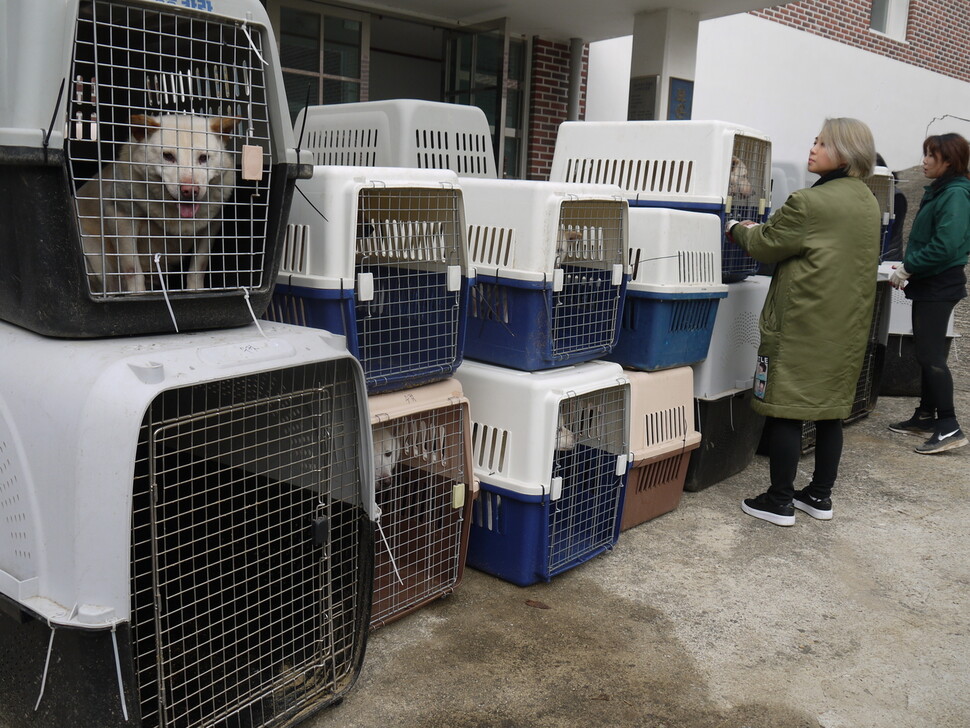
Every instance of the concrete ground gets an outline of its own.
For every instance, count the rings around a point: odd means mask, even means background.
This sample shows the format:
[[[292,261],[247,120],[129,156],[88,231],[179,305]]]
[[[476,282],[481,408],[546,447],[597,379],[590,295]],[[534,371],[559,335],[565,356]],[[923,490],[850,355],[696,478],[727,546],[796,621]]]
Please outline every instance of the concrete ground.
[[[869,417],[845,428],[845,448],[831,522],[821,522],[799,512],[796,526],[782,529],[741,513],[739,502],[767,487],[767,459],[758,455],[745,471],[698,493],[686,493],[677,510],[623,533],[615,549],[546,583],[522,589],[469,568],[456,593],[372,634],[360,680],[344,701],[307,720],[307,728],[415,728],[640,726],[654,728],[956,728],[970,725],[970,542],[966,535],[970,512],[970,447],[934,456],[913,453],[918,438],[888,432],[886,424],[910,416],[914,399],[882,396]],[[957,411],[970,426],[970,365],[958,342],[951,354],[957,389]],[[967,331],[968,303],[958,307],[958,330]],[[810,454],[801,461],[805,484],[813,467]]]

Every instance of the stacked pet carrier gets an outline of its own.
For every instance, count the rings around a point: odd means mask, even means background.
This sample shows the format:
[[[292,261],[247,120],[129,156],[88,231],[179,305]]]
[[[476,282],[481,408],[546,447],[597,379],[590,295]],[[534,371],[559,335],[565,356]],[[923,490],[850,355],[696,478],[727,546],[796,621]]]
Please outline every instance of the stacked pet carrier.
[[[618,363],[594,361],[551,370],[527,372],[466,360],[457,375],[471,404],[473,465],[480,482],[479,498],[474,502],[468,558],[469,565],[521,586],[547,580],[613,547],[619,536],[619,519],[629,458],[629,382]]]
[[[716,216],[673,209],[632,207],[630,211],[630,266],[632,270],[617,345],[607,358],[630,368],[647,371],[690,365],[701,361],[707,356],[719,300],[727,296],[728,285],[721,283],[720,225]]]
[[[277,288],[267,317],[273,320],[324,329],[347,336],[350,350],[362,364],[370,394],[442,380],[452,375],[463,355],[469,284],[462,196],[456,175],[450,171],[315,165],[312,179],[300,182],[287,229]]]
[[[890,289],[888,333],[883,372],[879,389],[880,394],[888,396],[919,396],[921,392],[921,370],[917,360],[913,343],[912,314],[912,303],[905,295],[903,290]],[[948,355],[954,340],[959,336],[954,327],[954,316],[952,312],[947,326],[945,347]],[[885,262],[880,267],[880,280],[887,280],[894,266],[900,262]]]
[[[405,99],[310,107],[300,112],[295,123],[297,133],[304,129],[303,145],[313,154],[314,164],[439,169],[449,169],[464,177],[497,178],[495,162],[487,118],[479,107]]]
[[[616,344],[627,281],[628,207],[618,188],[606,185],[579,185],[511,180],[463,179],[462,186],[465,198],[470,258],[477,274],[470,307],[466,356],[476,360],[528,371],[564,366],[608,355]]]
[[[872,191],[878,202],[882,215],[880,238],[880,261],[884,260],[889,252],[889,248],[895,216],[894,206],[895,198],[895,179],[892,173],[888,168],[881,166],[876,166],[872,174],[864,180]]]
[[[307,108],[295,123],[316,163],[312,179],[299,182],[284,246],[278,284],[266,318],[341,333],[364,369],[375,442],[374,461],[379,516],[371,626],[377,628],[453,591],[460,582],[468,544],[468,515],[475,492],[468,443],[468,406],[453,375],[463,358],[469,289],[473,282],[468,265],[463,195],[456,172],[431,163],[413,164],[417,158],[429,160],[412,147],[401,157],[401,124],[418,117],[423,122],[435,119],[411,103],[367,104]]]
[[[440,597],[451,593],[461,581],[466,559],[472,502],[477,489],[471,462],[471,432],[468,401],[455,378],[416,388],[371,396],[369,403],[373,430],[376,501],[378,509],[373,604],[371,626],[380,627]]]
[[[694,366],[694,402],[701,439],[699,448],[692,456],[685,483],[686,491],[699,491],[742,471],[750,464],[756,452],[763,429],[764,417],[751,409],[758,348],[760,343],[759,320],[771,279],[757,275],[729,285],[727,297],[719,304],[707,359]]]
[[[680,502],[692,453],[700,444],[701,436],[694,428],[693,400],[692,396],[693,378],[689,366],[653,372],[627,371],[623,374],[630,380],[630,433],[632,460],[627,481],[621,519],[621,530],[626,530],[675,509]]]
[[[18,725],[289,726],[345,694],[359,674],[370,615],[375,507],[363,372],[339,336],[255,320],[268,303],[279,265],[281,231],[298,166],[272,34],[264,9],[256,0],[170,4],[76,0],[62,4],[20,3],[7,11],[4,50],[32,73],[14,76],[0,119],[0,198],[3,209],[0,330],[0,517],[8,527],[0,537],[0,603],[21,622],[0,616],[0,671],[5,715]]]
[[[569,182],[614,184],[622,187],[632,207],[663,207],[714,213],[722,225],[729,218],[762,222],[767,219],[770,203],[771,144],[767,136],[755,130],[721,121],[648,121],[644,122],[566,122],[560,126],[550,179]],[[736,281],[756,272],[759,264],[721,233],[721,270],[724,282]]]

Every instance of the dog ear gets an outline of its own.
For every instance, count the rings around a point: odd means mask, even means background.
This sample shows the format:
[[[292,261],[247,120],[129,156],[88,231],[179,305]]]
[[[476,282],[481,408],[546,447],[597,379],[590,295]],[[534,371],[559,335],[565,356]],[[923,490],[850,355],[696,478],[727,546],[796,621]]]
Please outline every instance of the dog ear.
[[[146,136],[150,133],[150,128],[160,128],[160,123],[158,119],[149,116],[138,114],[130,117],[131,127],[131,134],[134,139],[140,142],[144,140]]]
[[[210,120],[209,127],[211,131],[222,136],[228,141],[228,137],[239,123],[242,119],[237,119],[225,117],[215,117]]]

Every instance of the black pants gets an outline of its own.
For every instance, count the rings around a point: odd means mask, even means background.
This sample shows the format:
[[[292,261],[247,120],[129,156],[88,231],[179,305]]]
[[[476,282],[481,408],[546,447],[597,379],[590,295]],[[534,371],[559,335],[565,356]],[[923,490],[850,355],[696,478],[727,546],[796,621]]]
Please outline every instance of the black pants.
[[[798,466],[801,454],[802,430],[803,421],[768,417],[765,424],[767,429],[770,478],[771,483],[767,494],[775,504],[782,505],[790,503],[794,494]],[[837,476],[843,445],[842,420],[816,420],[815,468],[812,479],[807,488],[808,494],[819,499],[829,498]]]
[[[939,420],[955,418],[952,374],[947,365],[946,332],[950,316],[957,301],[929,301],[913,300],[912,305],[913,345],[917,361],[921,368],[921,393],[920,410],[927,412],[936,412]]]

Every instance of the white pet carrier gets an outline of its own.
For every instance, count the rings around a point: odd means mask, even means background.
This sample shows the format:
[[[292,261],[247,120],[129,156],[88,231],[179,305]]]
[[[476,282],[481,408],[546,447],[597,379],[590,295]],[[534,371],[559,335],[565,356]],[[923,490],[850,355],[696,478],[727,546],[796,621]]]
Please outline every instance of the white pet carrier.
[[[462,176],[496,178],[496,166],[489,124],[484,112],[475,106],[406,99],[390,100],[308,107],[300,112],[294,125],[296,134],[302,137],[302,147],[313,153],[315,165],[385,166],[415,168],[450,169]]]
[[[466,353],[469,358],[530,371],[582,362],[607,354],[615,345],[627,282],[628,206],[618,187],[605,185],[582,185],[516,180],[489,180],[464,178],[462,182],[468,228],[469,255],[476,272],[476,284],[471,296]]]
[[[694,366],[694,397],[706,400],[714,400],[752,388],[760,342],[759,320],[771,280],[768,276],[757,275],[729,285],[727,296],[720,301],[715,319],[707,358]]]
[[[268,316],[274,320],[320,328],[347,335],[349,348],[363,365],[369,392],[373,393],[447,379],[462,360],[469,281],[462,196],[456,175],[452,171],[316,166],[312,179],[299,182],[287,233],[278,285]]]
[[[887,255],[893,224],[895,217],[894,207],[895,195],[895,179],[891,171],[887,167],[876,166],[872,175],[864,179],[876,198],[882,214],[880,248],[880,261]]]
[[[631,395],[630,414],[631,465],[628,476],[620,528],[625,530],[675,509],[680,502],[691,454],[700,444],[701,434],[695,430],[692,391],[693,374],[689,366],[654,372],[625,371],[625,375],[629,378]]]
[[[84,712],[89,696],[76,693],[71,683],[47,684],[44,710],[66,705],[74,717],[60,725],[116,725],[163,726],[287,725],[342,695],[355,681],[362,657],[370,607],[375,507],[365,392],[360,368],[337,336],[296,327],[268,324],[224,332],[68,342],[39,336],[8,325],[0,326],[0,493],[0,520],[8,526],[0,535],[0,594],[21,610],[56,629],[48,642],[56,663],[81,633],[98,631],[116,650],[101,687],[114,696],[112,714]],[[18,647],[26,661],[49,647],[24,640]],[[87,672],[87,658],[75,666],[78,673]]]
[[[0,194],[11,211],[0,235],[0,251],[6,263],[0,270],[0,317],[47,335],[81,338],[244,325],[251,320],[250,307],[262,312],[275,281],[282,220],[286,217],[292,179],[299,171],[273,33],[259,0],[151,0],[67,0],[5,4],[1,43],[12,71],[4,75],[4,103],[0,109]]]
[[[471,428],[468,402],[457,379],[452,379],[392,393],[373,395],[369,398],[374,447],[377,516],[372,627],[380,627],[442,596],[452,593],[461,581],[466,559],[472,501],[477,490],[471,462]]]
[[[470,402],[472,417],[473,468],[480,481],[479,498],[474,502],[468,564],[522,586],[548,579],[613,547],[618,537],[620,508],[629,458],[629,381],[618,364],[596,361],[540,372],[524,372],[466,360],[456,373]]]
[[[721,228],[717,216],[675,209],[631,207],[629,211],[630,225],[630,266],[632,270],[617,346],[608,358],[628,367],[647,371],[689,365],[706,358],[719,300],[727,295],[729,285],[722,283],[720,250]]]
[[[730,218],[763,221],[767,219],[770,202],[771,142],[766,135],[754,129],[723,121],[632,121],[628,122],[567,122],[560,125],[550,176],[555,181],[614,184],[621,187],[633,206],[675,207],[715,213],[723,220]],[[724,281],[737,280],[757,271],[757,262],[724,237],[721,244]]]

